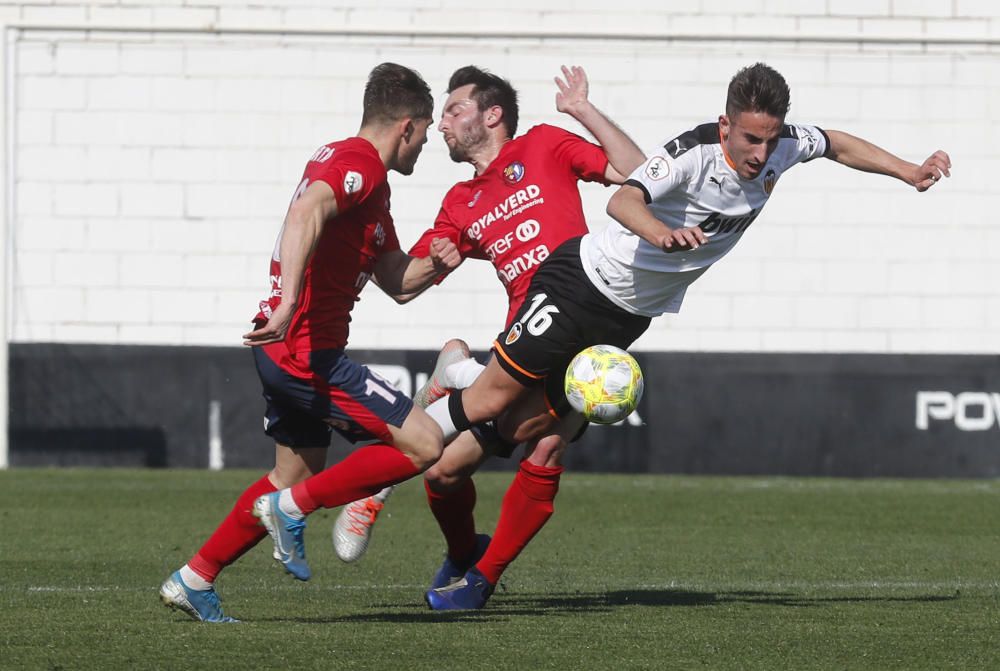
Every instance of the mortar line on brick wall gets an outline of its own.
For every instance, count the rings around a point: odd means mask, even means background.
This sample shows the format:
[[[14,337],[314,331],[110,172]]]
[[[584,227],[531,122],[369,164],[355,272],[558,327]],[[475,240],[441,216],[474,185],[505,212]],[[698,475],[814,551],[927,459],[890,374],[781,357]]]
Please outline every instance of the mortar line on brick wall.
[[[401,29],[368,27],[340,27],[333,29],[284,27],[266,28],[257,27],[183,26],[97,25],[25,23],[11,22],[6,27],[26,32],[74,32],[96,34],[146,33],[150,34],[260,36],[283,37],[378,37],[456,39],[508,39],[520,41],[543,40],[562,40],[571,41],[602,40],[656,42],[740,42],[796,44],[855,44],[859,45],[882,44],[929,46],[1000,46],[1000,37],[931,36],[923,35],[871,35],[799,34],[795,35],[727,32],[702,33],[629,31],[565,31],[523,28],[506,30],[451,29],[409,27]]]

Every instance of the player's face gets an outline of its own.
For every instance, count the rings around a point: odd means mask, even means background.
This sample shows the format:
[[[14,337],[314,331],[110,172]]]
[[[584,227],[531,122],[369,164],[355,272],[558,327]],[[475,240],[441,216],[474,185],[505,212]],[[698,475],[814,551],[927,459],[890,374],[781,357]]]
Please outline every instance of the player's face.
[[[724,115],[720,117],[720,127],[723,146],[737,173],[741,179],[751,180],[756,178],[777,146],[784,122],[783,118],[778,118],[762,112],[748,112],[744,111],[732,117]]]
[[[417,160],[427,140],[427,131],[432,122],[431,118],[411,119],[412,129],[404,138],[399,148],[396,171],[404,175],[412,174]]]
[[[484,112],[479,110],[478,105],[471,97],[475,86],[470,84],[458,88],[451,92],[445,102],[438,128],[448,146],[451,159],[456,162],[464,162],[470,160],[473,152],[487,140],[487,130]]]

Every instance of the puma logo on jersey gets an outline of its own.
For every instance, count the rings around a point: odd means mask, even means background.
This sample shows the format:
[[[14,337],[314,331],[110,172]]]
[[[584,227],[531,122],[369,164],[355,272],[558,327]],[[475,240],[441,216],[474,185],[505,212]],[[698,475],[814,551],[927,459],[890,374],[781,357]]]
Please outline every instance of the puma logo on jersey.
[[[716,184],[718,187],[721,194],[722,188],[722,184],[725,179],[725,176],[718,178],[714,176],[710,176],[709,179],[710,182]]]

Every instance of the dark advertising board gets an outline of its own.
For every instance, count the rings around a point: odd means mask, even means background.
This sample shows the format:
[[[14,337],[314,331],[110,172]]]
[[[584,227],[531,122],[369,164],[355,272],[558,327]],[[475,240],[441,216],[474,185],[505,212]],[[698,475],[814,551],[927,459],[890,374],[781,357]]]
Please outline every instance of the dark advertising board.
[[[1000,474],[1000,356],[710,353],[636,353],[646,378],[646,393],[635,414],[617,426],[593,426],[567,452],[566,465],[572,470],[661,473],[810,475],[861,477],[995,477]],[[273,445],[263,433],[263,403],[250,352],[239,348],[17,344],[11,346],[10,429],[11,466],[96,465],[204,468],[210,464],[267,469],[273,462]],[[434,366],[434,351],[354,350],[351,357],[374,367],[382,376],[409,394],[419,387]],[[351,446],[336,437],[329,459],[338,460]],[[489,468],[511,468],[512,462],[495,461]]]

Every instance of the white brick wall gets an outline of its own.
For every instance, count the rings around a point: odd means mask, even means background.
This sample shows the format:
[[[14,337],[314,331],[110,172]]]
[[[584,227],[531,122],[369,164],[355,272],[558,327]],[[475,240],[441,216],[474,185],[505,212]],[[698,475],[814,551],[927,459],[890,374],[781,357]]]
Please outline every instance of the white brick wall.
[[[727,82],[738,67],[763,59],[784,73],[793,88],[791,119],[860,134],[913,161],[943,147],[954,157],[955,177],[930,193],[918,195],[903,184],[819,161],[785,175],[771,204],[734,252],[692,287],[682,314],[660,318],[637,345],[642,349],[690,350],[930,352],[995,352],[1000,333],[1000,227],[992,220],[1000,201],[993,175],[1000,150],[1000,4],[976,0],[826,0],[693,3],[680,10],[654,0],[632,3],[627,13],[602,0],[518,0],[482,10],[464,0],[281,0],[262,4],[239,0],[120,0],[116,2],[0,2],[0,20],[10,25],[14,103],[12,158],[14,204],[10,333],[15,340],[235,345],[265,288],[268,255],[305,160],[317,145],[356,132],[364,78],[375,63],[392,59],[418,68],[438,93],[455,67],[474,62],[509,77],[522,94],[522,128],[544,121],[579,129],[554,112],[552,79],[560,63],[580,63],[590,72],[593,99],[647,148],[721,112]],[[351,341],[355,347],[432,348],[456,334],[483,348],[503,325],[505,298],[489,265],[471,260],[450,280],[403,308],[370,289],[356,309]],[[471,171],[449,161],[443,144],[433,137],[412,177],[393,176],[395,218],[404,246],[430,224],[446,189]],[[587,185],[582,195],[593,227],[603,226],[609,189]]]

